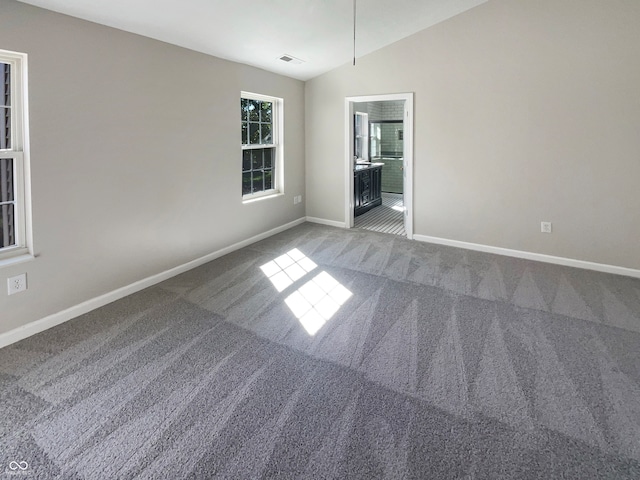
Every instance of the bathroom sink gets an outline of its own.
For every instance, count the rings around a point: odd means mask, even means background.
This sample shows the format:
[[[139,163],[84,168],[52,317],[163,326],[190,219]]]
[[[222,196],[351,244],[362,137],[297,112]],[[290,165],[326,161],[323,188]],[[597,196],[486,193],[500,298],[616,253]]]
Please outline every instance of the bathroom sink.
[[[375,167],[383,166],[384,164],[385,163],[376,162],[372,162],[360,161],[356,163],[354,167],[354,171],[357,171]]]
[[[384,165],[384,163],[372,162],[357,162],[354,167],[354,171],[358,171],[371,168],[380,167]]]

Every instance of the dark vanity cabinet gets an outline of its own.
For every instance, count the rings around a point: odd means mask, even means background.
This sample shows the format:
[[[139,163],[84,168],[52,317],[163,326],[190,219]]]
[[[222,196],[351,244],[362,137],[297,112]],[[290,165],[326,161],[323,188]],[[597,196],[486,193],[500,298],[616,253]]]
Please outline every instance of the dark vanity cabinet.
[[[372,208],[382,204],[381,189],[382,166],[368,166],[364,168],[357,168],[354,172],[354,217],[364,213]]]

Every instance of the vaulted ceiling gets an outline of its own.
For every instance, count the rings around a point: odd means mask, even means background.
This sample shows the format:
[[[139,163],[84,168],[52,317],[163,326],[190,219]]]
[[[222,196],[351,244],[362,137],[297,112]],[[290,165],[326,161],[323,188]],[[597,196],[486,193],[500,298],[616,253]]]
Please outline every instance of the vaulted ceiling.
[[[353,54],[353,0],[63,0],[21,0],[26,3],[127,31],[226,59],[251,65],[302,80],[306,80],[351,61]],[[483,3],[488,0],[357,0],[356,33],[356,56],[363,56]],[[285,54],[301,59],[303,63],[285,62],[279,59]]]

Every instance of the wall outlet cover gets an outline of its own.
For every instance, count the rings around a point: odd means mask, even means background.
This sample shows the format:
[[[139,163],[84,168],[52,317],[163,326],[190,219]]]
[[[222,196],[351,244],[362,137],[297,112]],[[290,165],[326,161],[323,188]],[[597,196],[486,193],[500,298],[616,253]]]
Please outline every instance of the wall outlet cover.
[[[544,233],[552,233],[552,223],[550,222],[541,222],[541,232]]]
[[[27,289],[26,273],[24,273],[19,275],[8,278],[7,282],[8,286],[8,295],[10,295],[24,291]]]

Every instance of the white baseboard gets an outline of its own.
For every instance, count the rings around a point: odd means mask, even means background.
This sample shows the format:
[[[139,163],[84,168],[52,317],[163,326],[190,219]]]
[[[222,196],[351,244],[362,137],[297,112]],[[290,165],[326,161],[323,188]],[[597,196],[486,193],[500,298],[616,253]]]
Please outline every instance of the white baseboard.
[[[422,235],[414,234],[413,239],[418,241],[461,248],[495,254],[549,263],[607,273],[640,278],[640,270],[617,266],[579,260],[536,253],[491,246]]]
[[[4,333],[0,334],[0,348],[4,347],[53,327],[115,301],[161,282],[254,243],[304,223],[306,219],[304,217],[216,251],[194,260],[154,275],[81,303],[59,312]]]
[[[345,228],[345,222],[342,222],[330,220],[314,217],[306,217],[306,221],[319,224],[336,227],[341,228]]]

